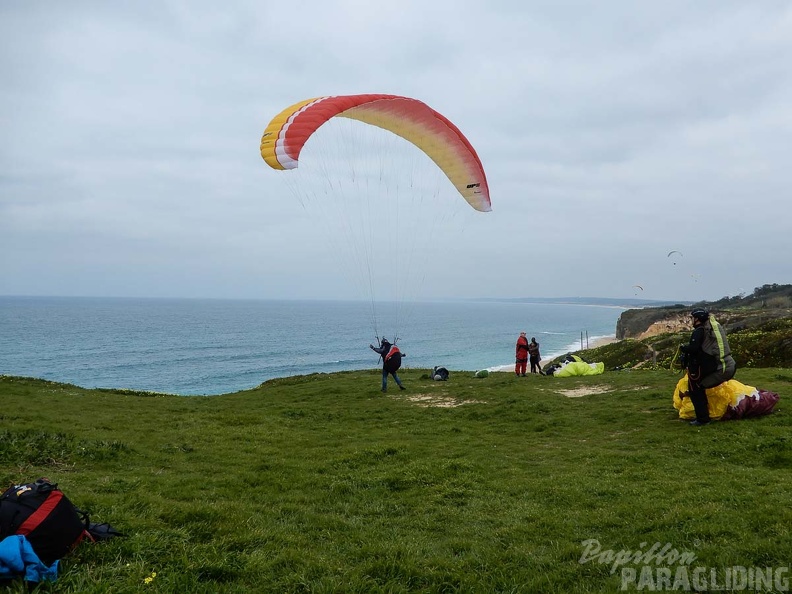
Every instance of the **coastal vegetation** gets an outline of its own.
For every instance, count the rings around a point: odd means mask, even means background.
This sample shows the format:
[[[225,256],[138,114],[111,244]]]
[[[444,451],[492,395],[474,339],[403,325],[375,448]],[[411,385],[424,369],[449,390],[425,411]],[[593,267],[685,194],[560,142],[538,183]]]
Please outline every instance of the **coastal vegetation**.
[[[657,368],[623,369],[592,377],[560,378],[493,373],[484,378],[453,370],[448,382],[430,381],[427,370],[405,369],[401,373],[408,391],[381,394],[378,370],[300,376],[268,381],[255,389],[213,397],[188,397],[142,392],[89,389],[35,379],[0,376],[0,477],[5,485],[48,476],[96,522],[108,522],[127,536],[96,544],[85,543],[62,561],[59,581],[42,589],[55,592],[616,592],[621,586],[621,569],[603,557],[586,556],[584,542],[595,539],[604,551],[646,551],[657,542],[695,559],[689,567],[786,567],[792,555],[792,496],[787,486],[792,478],[792,443],[786,401],[792,391],[790,368],[740,368],[738,380],[782,395],[774,414],[761,418],[724,422],[697,429],[679,420],[670,400],[680,372]],[[676,569],[681,563],[654,559],[648,564]],[[24,593],[24,584],[16,582],[7,591]]]
[[[739,368],[792,367],[792,285],[767,284],[755,289],[752,294],[723,298],[713,302],[699,302],[693,305],[676,305],[627,310],[619,318],[616,330],[618,342],[576,352],[586,361],[601,361],[611,370],[637,368],[672,369],[676,363],[679,345],[689,341],[691,329],[689,314],[693,306],[707,308],[726,329],[733,355]]]

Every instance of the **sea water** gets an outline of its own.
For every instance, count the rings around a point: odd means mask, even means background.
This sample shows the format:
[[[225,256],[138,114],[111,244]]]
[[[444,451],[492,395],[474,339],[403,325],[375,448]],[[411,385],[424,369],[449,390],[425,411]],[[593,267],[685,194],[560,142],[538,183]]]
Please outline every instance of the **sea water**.
[[[513,370],[516,339],[522,330],[539,341],[543,360],[580,348],[601,337],[613,336],[621,308],[578,304],[535,304],[489,301],[462,301],[411,303],[408,315],[402,316],[397,337],[372,322],[371,305],[362,302],[168,299],[0,297],[0,374],[40,378],[87,387],[123,388],[186,395],[214,395],[252,388],[269,379],[319,372],[324,373],[380,367],[378,357],[368,346],[382,336],[395,340],[406,355],[402,366],[416,368],[445,367],[452,371]]]

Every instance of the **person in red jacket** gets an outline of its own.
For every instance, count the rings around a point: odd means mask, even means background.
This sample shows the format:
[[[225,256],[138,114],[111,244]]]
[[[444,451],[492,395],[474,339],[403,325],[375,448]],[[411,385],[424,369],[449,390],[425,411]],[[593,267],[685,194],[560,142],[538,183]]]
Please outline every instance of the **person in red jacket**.
[[[515,373],[516,375],[525,377],[529,355],[528,354],[528,341],[526,337],[526,332],[521,332],[517,340],[516,347],[516,356]]]

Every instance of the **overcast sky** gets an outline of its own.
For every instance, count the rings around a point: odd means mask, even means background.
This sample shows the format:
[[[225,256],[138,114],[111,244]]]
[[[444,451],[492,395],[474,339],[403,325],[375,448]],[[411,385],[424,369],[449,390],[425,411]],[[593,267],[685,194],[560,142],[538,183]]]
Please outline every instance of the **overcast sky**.
[[[787,0],[754,2],[719,0],[636,2],[405,0],[398,2],[321,0],[278,2],[3,0],[0,11],[0,295],[58,295],[281,298],[355,298],[332,256],[316,246],[316,221],[299,203],[285,198],[282,173],[268,168],[259,155],[260,136],[270,119],[286,106],[314,96],[386,92],[420,99],[456,123],[477,150],[488,176],[493,210],[468,224],[445,274],[426,280],[425,296],[487,297],[560,296],[633,297],[642,285],[641,297],[660,299],[715,299],[766,284],[792,282],[792,9]]]

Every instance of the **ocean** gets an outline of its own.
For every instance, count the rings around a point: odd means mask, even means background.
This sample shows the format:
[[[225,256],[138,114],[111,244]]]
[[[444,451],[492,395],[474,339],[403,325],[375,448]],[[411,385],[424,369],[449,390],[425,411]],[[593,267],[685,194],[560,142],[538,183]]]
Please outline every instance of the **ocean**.
[[[186,395],[216,395],[252,388],[269,379],[305,374],[379,368],[378,356],[367,345],[377,342],[374,328],[388,325],[372,319],[370,302],[110,298],[0,297],[0,374],[40,378],[90,388],[118,388]],[[615,335],[616,322],[623,309],[609,306],[572,304],[532,304],[490,301],[448,301],[410,304],[409,315],[399,315],[398,345],[407,356],[402,365],[409,368],[447,367],[450,371],[513,370],[515,342],[521,330],[538,339],[545,360],[581,347],[597,339]],[[392,341],[396,337],[384,329],[382,333]]]

